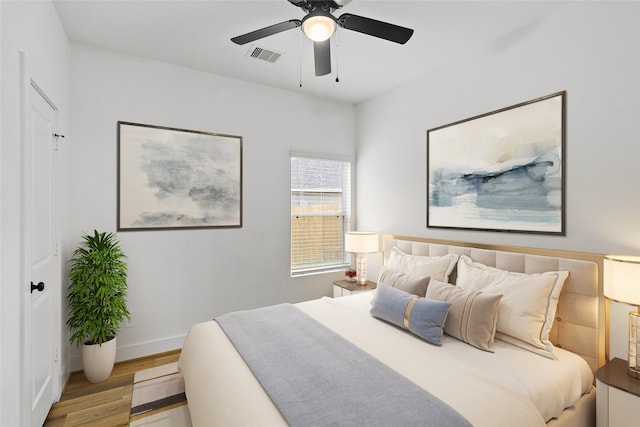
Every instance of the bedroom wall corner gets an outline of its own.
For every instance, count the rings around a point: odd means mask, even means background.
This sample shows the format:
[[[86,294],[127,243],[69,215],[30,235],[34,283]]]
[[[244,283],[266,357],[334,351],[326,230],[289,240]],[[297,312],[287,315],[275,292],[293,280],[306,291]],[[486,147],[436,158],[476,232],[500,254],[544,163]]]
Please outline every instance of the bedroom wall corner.
[[[289,273],[290,259],[290,151],[334,154],[353,157],[355,148],[355,109],[353,105],[324,100],[296,93],[297,82],[292,82],[293,90],[281,90],[88,46],[73,43],[71,66],[72,123],[76,142],[71,153],[71,212],[64,244],[69,252],[78,241],[80,234],[97,228],[112,231],[116,230],[117,121],[122,121],[243,136],[243,228],[224,229],[143,231],[117,233],[129,260],[128,301],[133,326],[122,329],[118,342],[118,361],[180,347],[190,326],[226,312],[285,302],[296,302],[330,295],[332,282],[340,273],[291,278]],[[73,349],[72,366],[77,367],[80,359],[78,351]],[[316,126],[327,122],[331,126]]]
[[[640,130],[637,119],[640,112],[640,2],[570,2],[523,30],[497,41],[482,51],[460,58],[390,92],[358,105],[356,114],[358,139],[357,220],[360,227],[376,229],[386,233],[475,242],[562,249],[587,252],[640,254],[640,223],[636,214],[640,209],[640,169],[636,166],[640,155]],[[429,129],[560,91],[567,90],[566,166],[566,236],[549,236],[532,234],[433,229],[426,229],[426,133]],[[626,306],[613,305],[611,328],[611,355],[626,359]],[[370,260],[370,279],[377,273],[375,262]]]

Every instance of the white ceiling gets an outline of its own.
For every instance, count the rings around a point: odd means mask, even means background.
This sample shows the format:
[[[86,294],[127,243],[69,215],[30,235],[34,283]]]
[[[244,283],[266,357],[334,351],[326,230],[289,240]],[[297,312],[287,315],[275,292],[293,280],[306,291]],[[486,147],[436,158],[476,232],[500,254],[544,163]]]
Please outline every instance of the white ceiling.
[[[320,77],[314,75],[312,43],[297,28],[259,40],[254,45],[284,54],[273,64],[246,56],[253,44],[239,46],[229,41],[232,37],[290,19],[301,19],[305,13],[285,0],[195,0],[128,0],[52,0],[71,41],[118,51],[248,81],[307,93],[355,104],[424,74],[444,63],[487,46],[491,42],[516,31],[523,31],[566,2],[561,0],[541,1],[425,0],[404,1],[354,0],[333,14],[337,16],[347,12],[415,29],[413,36],[405,46],[352,31],[339,29],[332,39],[332,74]],[[336,69],[340,79],[336,83]]]

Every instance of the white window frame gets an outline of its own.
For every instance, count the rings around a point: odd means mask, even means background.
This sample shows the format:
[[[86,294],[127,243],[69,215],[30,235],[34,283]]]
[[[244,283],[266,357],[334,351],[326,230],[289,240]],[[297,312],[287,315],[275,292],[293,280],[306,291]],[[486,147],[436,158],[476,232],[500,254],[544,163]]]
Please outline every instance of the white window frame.
[[[348,171],[343,172],[342,184],[342,188],[335,190],[340,190],[344,198],[342,204],[341,211],[309,213],[305,213],[298,211],[294,211],[293,199],[294,191],[314,191],[311,188],[307,189],[303,188],[297,189],[292,188],[294,183],[293,176],[290,176],[290,205],[291,219],[290,242],[291,257],[290,258],[290,269],[291,277],[295,277],[341,270],[349,268],[351,261],[351,254],[344,251],[344,233],[352,230],[353,222],[353,199],[354,165],[352,157],[344,156],[290,152],[290,168],[294,158],[300,158],[312,160],[327,161],[334,161],[348,164]],[[300,266],[294,265],[294,232],[295,227],[294,222],[297,217],[306,216],[333,216],[338,215],[343,216],[341,236],[341,249],[342,253],[340,262],[330,263],[331,262],[324,263],[319,259],[317,265],[313,266]],[[330,190],[325,188],[320,190]]]

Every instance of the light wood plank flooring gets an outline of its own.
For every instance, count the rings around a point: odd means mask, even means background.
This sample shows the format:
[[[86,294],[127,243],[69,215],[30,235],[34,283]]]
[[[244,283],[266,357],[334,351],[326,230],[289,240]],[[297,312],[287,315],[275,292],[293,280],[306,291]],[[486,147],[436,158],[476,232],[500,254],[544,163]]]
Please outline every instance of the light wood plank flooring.
[[[72,373],[59,402],[54,404],[43,426],[48,427],[63,426],[67,427],[78,426],[107,427],[128,426],[134,374],[137,371],[177,361],[181,350],[172,351],[116,364],[110,378],[98,384],[90,384],[82,371]]]

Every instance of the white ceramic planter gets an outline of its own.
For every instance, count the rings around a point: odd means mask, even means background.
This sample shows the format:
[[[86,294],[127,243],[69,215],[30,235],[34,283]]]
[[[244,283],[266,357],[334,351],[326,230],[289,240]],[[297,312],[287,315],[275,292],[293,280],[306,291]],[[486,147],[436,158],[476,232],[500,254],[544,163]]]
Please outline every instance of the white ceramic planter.
[[[109,377],[112,371],[115,362],[116,348],[116,338],[114,337],[113,339],[100,345],[99,344],[91,345],[83,345],[82,350],[83,366],[84,372],[90,383],[97,383],[103,381]]]

